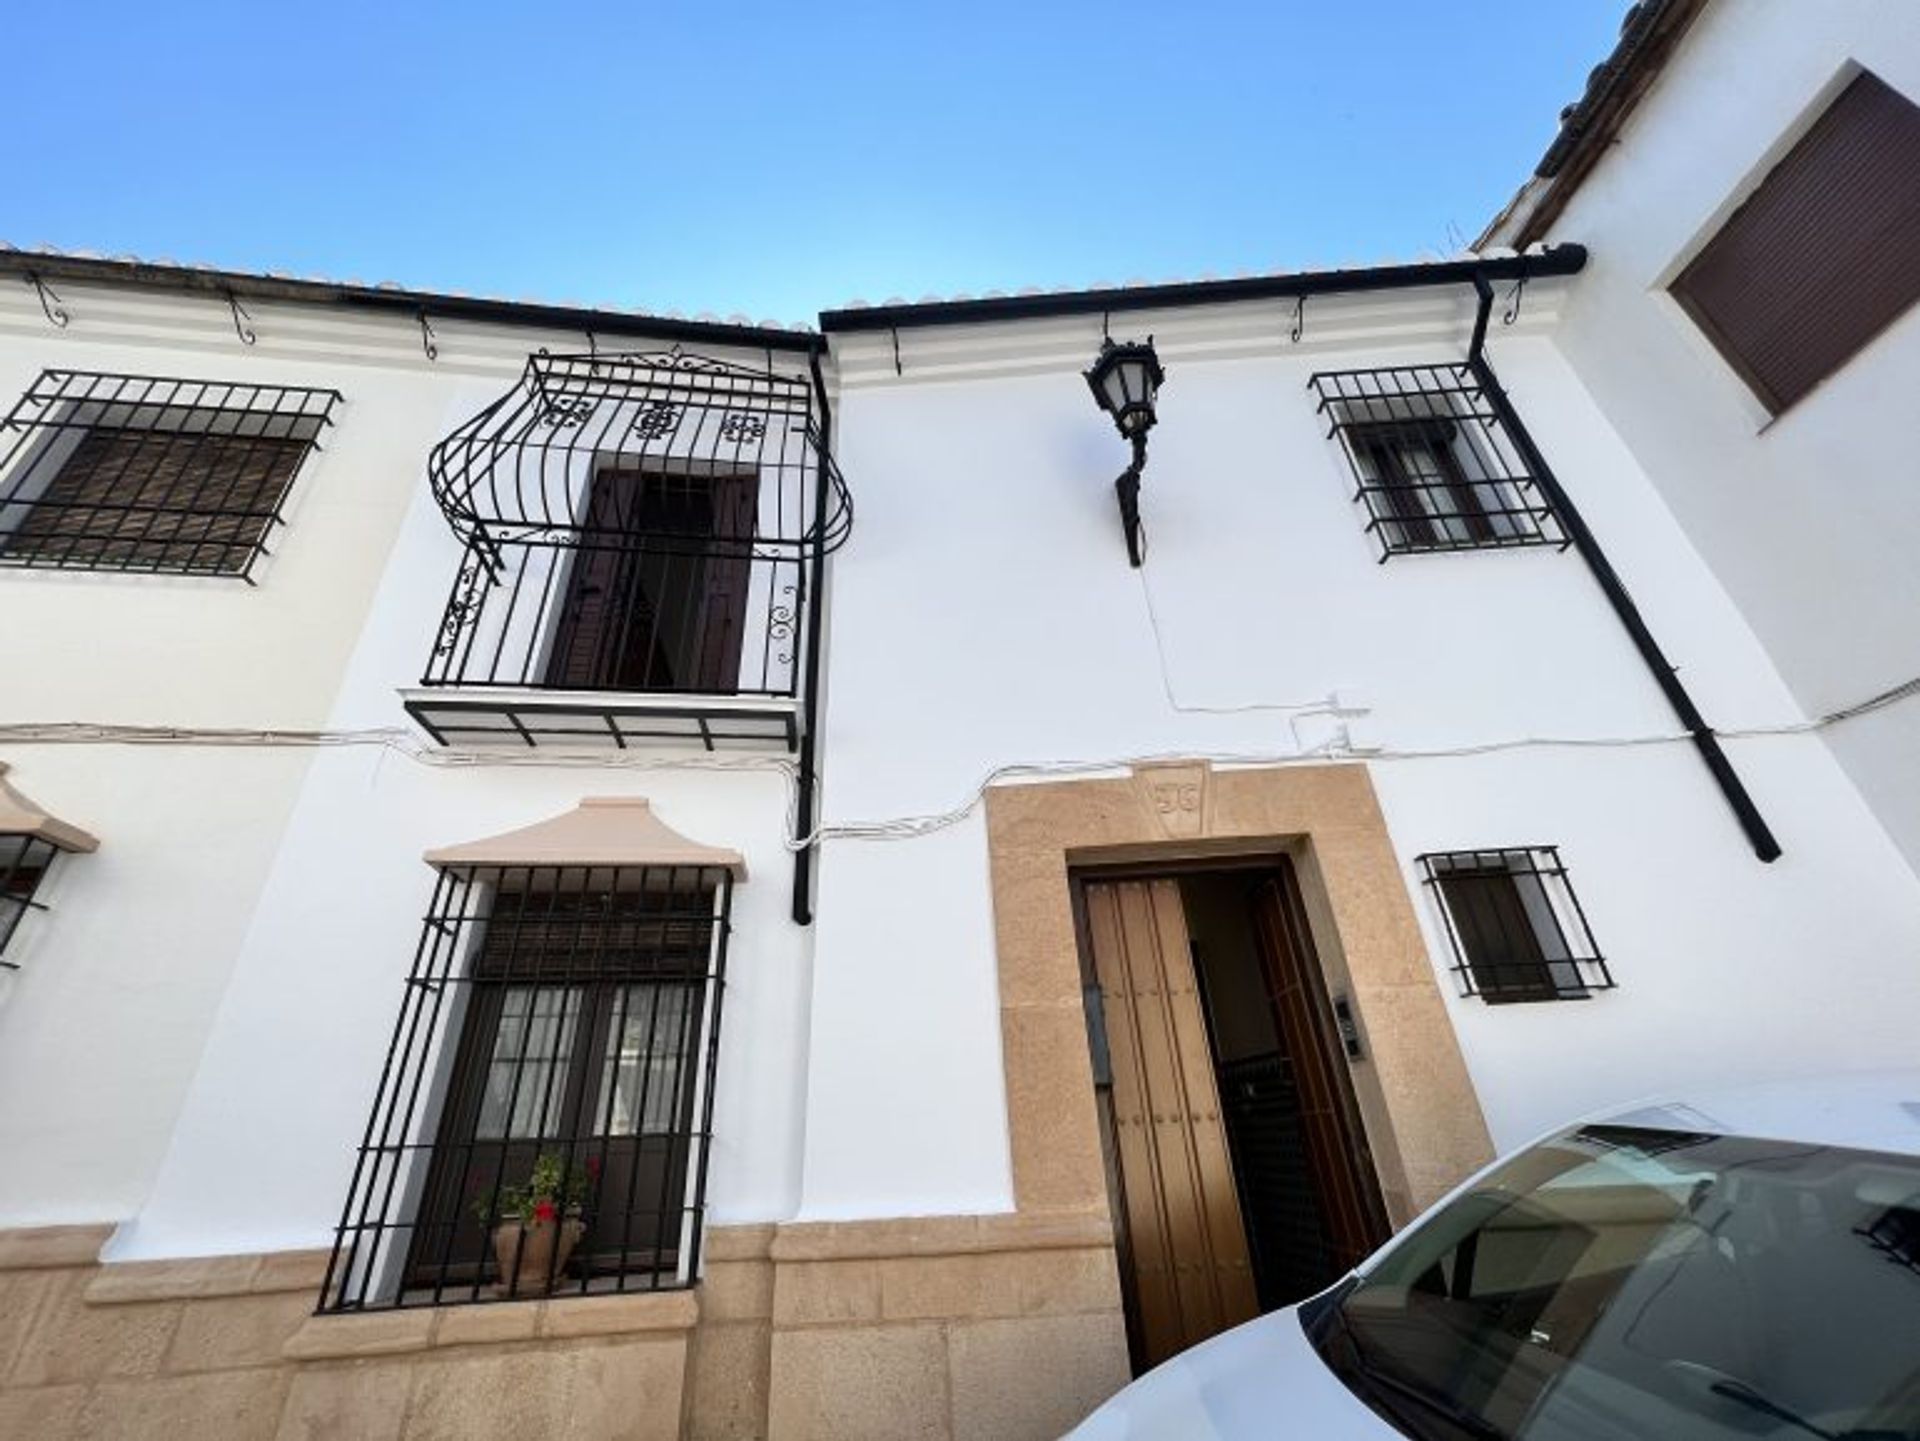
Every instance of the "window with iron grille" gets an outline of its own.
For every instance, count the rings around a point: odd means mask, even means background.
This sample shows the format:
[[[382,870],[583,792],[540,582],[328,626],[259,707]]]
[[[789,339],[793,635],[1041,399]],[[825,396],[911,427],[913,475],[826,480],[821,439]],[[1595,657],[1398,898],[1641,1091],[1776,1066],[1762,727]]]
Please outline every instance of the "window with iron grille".
[[[820,568],[851,532],[851,499],[827,448],[826,400],[803,361],[770,359],[765,369],[689,354],[534,355],[514,388],[445,437],[429,456],[428,482],[466,550],[411,712],[439,741],[611,739],[616,744],[680,736],[706,744],[798,740],[794,722],[816,612],[808,602]]]
[[[1308,382],[1318,397],[1317,408],[1340,444],[1357,486],[1354,498],[1367,509],[1367,529],[1380,545],[1382,559],[1401,554],[1570,543],[1466,365],[1462,363],[1317,373]]]
[[[1555,846],[1537,846],[1426,854],[1418,858],[1425,882],[1437,899],[1462,992],[1495,1003],[1583,998],[1614,985]]]
[[[47,370],[23,396],[3,423],[9,446],[0,468],[0,564],[26,567],[248,577],[280,518],[289,487],[340,397],[334,390]]]
[[[723,866],[475,867],[443,870],[425,924],[372,1117],[363,1140],[322,1296],[322,1310],[353,1310],[686,1287],[697,1275],[708,1141],[733,875]],[[529,1183],[539,1168],[560,1182],[548,1215],[525,1216]]]
[[[29,909],[39,909],[35,896],[57,850],[51,841],[38,835],[0,833],[0,966],[18,970],[18,964],[5,959],[6,948],[20,922]]]

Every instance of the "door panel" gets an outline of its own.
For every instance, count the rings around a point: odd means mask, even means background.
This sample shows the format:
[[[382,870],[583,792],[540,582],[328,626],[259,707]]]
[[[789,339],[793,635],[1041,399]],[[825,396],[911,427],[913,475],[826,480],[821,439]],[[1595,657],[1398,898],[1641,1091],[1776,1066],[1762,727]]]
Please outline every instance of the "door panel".
[[[1090,951],[1100,996],[1111,1070],[1110,1100],[1113,1141],[1121,1174],[1120,1217],[1138,1333],[1136,1362],[1148,1367],[1259,1312],[1178,882],[1159,880],[1086,882],[1084,892]]]
[[[1263,881],[1252,894],[1252,916],[1297,1099],[1297,1107],[1317,1196],[1337,1270],[1326,1278],[1329,1283],[1374,1250],[1390,1234],[1371,1163],[1316,963],[1312,962],[1305,924],[1288,872]]]

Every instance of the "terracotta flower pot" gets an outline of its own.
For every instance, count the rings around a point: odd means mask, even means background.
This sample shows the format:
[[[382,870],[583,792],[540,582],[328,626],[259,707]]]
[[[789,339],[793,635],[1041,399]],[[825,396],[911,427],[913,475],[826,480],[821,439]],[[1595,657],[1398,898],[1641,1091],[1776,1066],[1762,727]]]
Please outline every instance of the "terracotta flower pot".
[[[569,1259],[585,1232],[584,1222],[570,1218],[563,1221],[505,1222],[494,1228],[493,1243],[501,1279],[495,1289],[501,1296],[536,1296],[548,1294],[563,1273]]]

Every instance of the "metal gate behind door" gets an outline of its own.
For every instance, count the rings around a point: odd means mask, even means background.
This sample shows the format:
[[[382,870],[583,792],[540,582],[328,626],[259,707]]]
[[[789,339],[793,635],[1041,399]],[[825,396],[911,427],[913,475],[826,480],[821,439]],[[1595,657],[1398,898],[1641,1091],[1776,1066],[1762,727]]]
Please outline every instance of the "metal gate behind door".
[[[1136,1334],[1136,1363],[1147,1367],[1260,1312],[1178,882],[1168,878],[1133,881],[1087,881],[1083,890],[1088,934],[1111,1073],[1108,1122],[1119,1171],[1116,1204]]]

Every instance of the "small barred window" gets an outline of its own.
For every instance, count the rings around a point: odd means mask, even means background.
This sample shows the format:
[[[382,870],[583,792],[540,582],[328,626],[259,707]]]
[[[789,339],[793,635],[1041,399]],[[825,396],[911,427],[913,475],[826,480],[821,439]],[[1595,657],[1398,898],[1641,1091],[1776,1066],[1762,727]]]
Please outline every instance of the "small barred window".
[[[1436,896],[1455,963],[1452,967],[1464,995],[1478,995],[1490,1003],[1584,998],[1615,985],[1603,956],[1599,953],[1556,847],[1545,846],[1434,853],[1418,857],[1424,880]]]
[[[0,966],[18,970],[18,964],[3,959],[7,945],[28,910],[38,908],[35,896],[56,852],[56,847],[42,836],[0,833]]]
[[[1569,543],[1466,364],[1316,373],[1308,382],[1320,398],[1317,407],[1338,439],[1357,484],[1355,499],[1366,507],[1368,529],[1380,546],[1382,559],[1400,554]]]
[[[336,391],[49,370],[24,395],[4,423],[11,442],[0,476],[0,564],[25,567],[247,577],[277,524],[293,479],[340,398]]]

